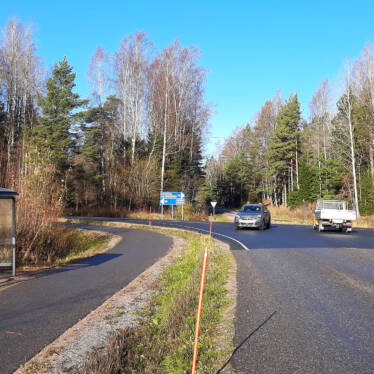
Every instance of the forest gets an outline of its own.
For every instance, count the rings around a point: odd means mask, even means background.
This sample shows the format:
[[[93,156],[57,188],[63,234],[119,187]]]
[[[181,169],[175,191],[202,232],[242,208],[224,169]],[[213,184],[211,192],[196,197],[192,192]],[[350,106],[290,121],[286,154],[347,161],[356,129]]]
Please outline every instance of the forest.
[[[283,99],[278,91],[272,99],[267,100],[251,122],[242,127],[237,128],[221,147],[221,151],[218,157],[208,159],[206,166],[206,177],[200,193],[200,199],[217,200],[219,205],[237,207],[244,202],[265,202],[277,207],[281,205],[293,209],[305,203],[315,202],[318,198],[333,199],[347,199],[358,215],[373,215],[374,208],[374,48],[369,42],[354,62],[346,61],[338,83],[330,83],[327,79],[320,83],[309,103],[309,118],[303,118],[297,93],[291,93],[287,99]]]
[[[0,186],[19,191],[18,212],[18,244],[29,253],[51,224],[64,214],[125,215],[126,211],[159,206],[160,191],[184,191],[189,202],[194,200],[203,179],[203,136],[207,132],[211,110],[205,97],[206,70],[198,64],[201,54],[196,47],[182,47],[178,39],[158,52],[144,32],[136,32],[123,38],[117,50],[111,55],[100,46],[92,53],[87,69],[87,78],[93,94],[87,99],[76,92],[75,82],[76,76],[67,56],[56,62],[51,72],[46,71],[37,52],[30,27],[11,19],[3,28],[0,45]]]
[[[285,100],[278,92],[262,106],[256,116],[244,126],[235,129],[214,157],[204,158],[204,143],[209,136],[209,126],[212,110],[205,93],[208,71],[198,64],[202,54],[195,46],[185,47],[177,40],[158,51],[145,32],[135,32],[124,37],[117,50],[110,54],[99,45],[93,53],[87,67],[87,78],[91,88],[90,98],[84,98],[76,92],[74,67],[69,64],[68,56],[62,56],[50,72],[43,67],[42,59],[38,54],[30,27],[12,19],[4,27],[0,39],[0,186],[18,191],[19,245],[25,255],[29,255],[57,218],[65,214],[124,216],[127,212],[139,209],[158,208],[161,191],[184,191],[192,211],[202,210],[214,199],[221,206],[234,208],[247,201],[266,203],[293,208],[320,198],[347,198],[359,215],[374,214],[374,50],[371,44],[366,45],[357,59],[344,65],[344,74],[335,87],[327,80],[321,83],[309,103],[309,118],[303,117],[297,93],[293,93]],[[334,87],[339,94],[331,94]]]

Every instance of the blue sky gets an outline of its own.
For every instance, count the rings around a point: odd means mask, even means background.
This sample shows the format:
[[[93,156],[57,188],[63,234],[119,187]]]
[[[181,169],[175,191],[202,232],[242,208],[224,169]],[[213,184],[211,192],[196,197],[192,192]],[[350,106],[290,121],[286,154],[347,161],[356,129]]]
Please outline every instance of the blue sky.
[[[83,96],[89,96],[86,74],[88,63],[96,47],[100,44],[111,53],[115,50],[124,36],[134,31],[145,30],[158,51],[178,37],[184,46],[195,45],[201,49],[203,55],[201,63],[209,72],[206,94],[208,101],[215,105],[215,112],[211,120],[211,133],[215,136],[228,136],[234,128],[250,120],[268,98],[273,96],[279,88],[285,98],[292,92],[298,93],[305,116],[307,112],[307,105],[319,83],[325,78],[335,79],[345,57],[356,58],[368,40],[374,41],[374,1],[278,1],[274,0],[262,1],[161,1],[66,0],[56,1],[36,0],[32,1],[18,0],[13,2],[1,2],[0,25],[4,25],[13,15],[25,23],[33,23],[38,51],[47,69],[65,55],[77,74],[77,91]],[[213,152],[213,145],[217,139],[211,139],[207,152]]]

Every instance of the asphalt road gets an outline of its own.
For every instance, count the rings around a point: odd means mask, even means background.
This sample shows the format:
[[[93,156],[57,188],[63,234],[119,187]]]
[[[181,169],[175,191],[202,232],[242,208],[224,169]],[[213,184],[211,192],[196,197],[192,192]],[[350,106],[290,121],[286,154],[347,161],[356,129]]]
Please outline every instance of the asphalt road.
[[[252,230],[235,231],[232,223],[214,223],[213,230],[216,237],[229,242],[238,265],[238,296],[235,323],[235,344],[237,348],[231,361],[238,374],[251,373],[261,374],[280,373],[361,373],[365,374],[374,373],[374,230],[355,229],[351,234],[329,231],[320,233],[307,226],[273,225],[271,229],[263,232]],[[206,233],[209,229],[209,223],[175,222],[156,222],[161,225],[194,229]],[[125,220],[132,222],[143,222],[139,220]]]
[[[116,228],[87,226],[86,228],[112,232],[123,237],[122,241],[113,249],[105,253],[60,269],[46,272],[37,278],[16,284],[6,289],[0,289],[0,373],[11,373],[52,341],[127,284],[168,252],[173,242],[169,237],[153,232]]]

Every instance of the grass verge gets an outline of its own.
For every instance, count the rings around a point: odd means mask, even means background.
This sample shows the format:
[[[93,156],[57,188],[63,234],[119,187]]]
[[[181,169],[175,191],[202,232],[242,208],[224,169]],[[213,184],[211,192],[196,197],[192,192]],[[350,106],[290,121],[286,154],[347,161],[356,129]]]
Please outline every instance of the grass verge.
[[[81,373],[98,373],[102,374],[117,373],[185,373],[190,371],[191,366],[199,288],[204,248],[209,244],[209,239],[205,236],[189,232],[169,229],[150,228],[146,226],[135,226],[139,228],[149,229],[168,234],[177,235],[186,239],[186,250],[176,258],[174,263],[163,271],[160,281],[156,285],[156,292],[149,306],[140,317],[140,326],[136,328],[126,328],[108,342],[105,352],[93,352]],[[232,254],[228,251],[222,251],[216,241],[212,241],[208,259],[207,281],[205,286],[199,345],[198,372],[211,373],[215,372],[232,350],[233,325],[232,310],[229,318],[225,313],[234,301],[227,292],[227,282],[232,262]],[[131,225],[116,223],[115,226],[131,227]],[[224,317],[225,325],[221,325]]]
[[[232,222],[233,220],[234,219],[229,219],[229,218],[223,215],[219,214],[217,214],[216,217],[215,222]]]
[[[38,256],[26,261],[20,261],[21,265],[16,269],[19,271],[31,271],[38,268],[58,266],[64,265],[108,251],[120,241],[122,237],[98,231],[86,231],[74,228],[56,227],[55,236],[41,239],[39,243]]]
[[[115,246],[121,240],[120,236],[110,234],[98,231],[89,232],[87,231],[76,229],[72,229],[72,234],[75,238],[76,245],[74,246],[73,250],[69,252],[66,256],[55,261],[55,265],[64,265],[75,262],[82,259],[91,257],[96,255],[101,254],[106,252]]]

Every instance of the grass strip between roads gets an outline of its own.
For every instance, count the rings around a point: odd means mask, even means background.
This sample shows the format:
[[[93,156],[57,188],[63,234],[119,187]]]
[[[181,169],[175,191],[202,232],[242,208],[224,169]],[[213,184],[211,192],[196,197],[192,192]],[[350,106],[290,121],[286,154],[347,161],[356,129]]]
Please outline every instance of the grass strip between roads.
[[[114,246],[120,241],[121,237],[103,232],[97,231],[89,231],[72,228],[63,228],[63,231],[58,226],[60,236],[59,240],[60,242],[58,246],[53,242],[42,242],[40,251],[43,255],[35,264],[29,265],[19,266],[17,270],[32,270],[38,267],[45,267],[67,265],[83,259],[87,258],[106,252]],[[56,246],[58,248],[64,247],[64,250],[56,250]]]
[[[191,370],[192,356],[200,280],[204,249],[209,243],[209,237],[185,231],[155,228],[151,230],[167,234],[176,235],[186,238],[186,249],[175,259],[174,263],[165,269],[156,287],[156,292],[149,306],[140,316],[140,326],[133,328],[126,328],[119,334],[108,342],[105,352],[96,352],[91,355],[82,373],[185,373]],[[199,344],[198,368],[197,372],[214,373],[224,361],[232,350],[233,324],[232,314],[233,310],[229,308],[236,301],[228,294],[227,283],[233,259],[230,252],[221,250],[220,243],[212,240],[209,251],[207,277],[204,295]],[[124,227],[151,229],[146,226],[128,225]],[[110,222],[110,226],[121,226],[123,225]],[[104,224],[101,222],[91,222],[92,224]],[[230,309],[230,316],[226,314]]]

